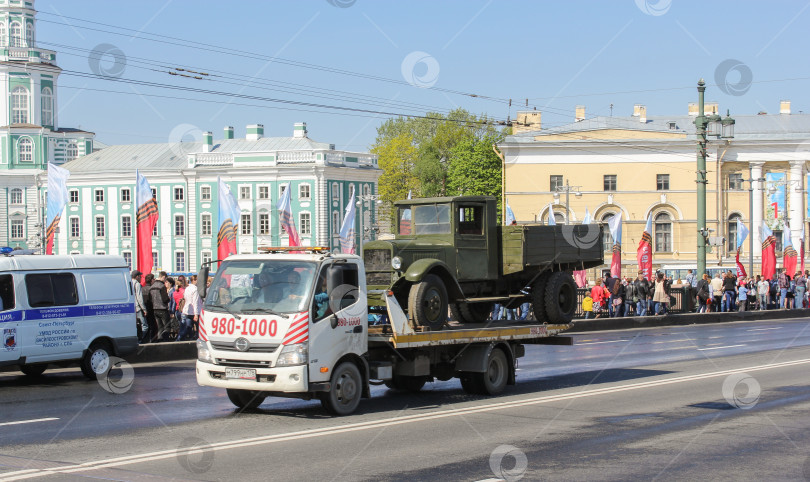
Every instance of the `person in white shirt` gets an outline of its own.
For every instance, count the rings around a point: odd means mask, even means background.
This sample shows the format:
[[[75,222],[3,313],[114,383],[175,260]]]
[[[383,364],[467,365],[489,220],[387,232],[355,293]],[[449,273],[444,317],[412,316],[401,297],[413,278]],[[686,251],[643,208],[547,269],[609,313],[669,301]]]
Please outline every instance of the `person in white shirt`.
[[[183,306],[181,311],[182,315],[182,322],[177,337],[177,341],[192,340],[192,334],[198,331],[192,328],[199,322],[199,318],[202,308],[202,301],[199,295],[196,285],[197,275],[191,275],[189,284],[185,289],[183,297]]]
[[[759,301],[759,310],[763,310],[767,309],[768,297],[770,289],[770,284],[767,279],[762,278],[757,284],[757,293]]]
[[[135,307],[136,317],[140,330],[139,343],[147,343],[149,339],[149,327],[146,319],[147,311],[146,306],[144,302],[141,282],[142,272],[134,269],[131,274],[131,284],[132,284],[135,301]]]

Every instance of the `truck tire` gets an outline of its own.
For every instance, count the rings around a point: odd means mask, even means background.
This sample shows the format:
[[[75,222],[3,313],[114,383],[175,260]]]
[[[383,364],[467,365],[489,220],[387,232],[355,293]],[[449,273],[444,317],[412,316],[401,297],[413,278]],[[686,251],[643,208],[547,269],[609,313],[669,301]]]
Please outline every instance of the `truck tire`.
[[[29,365],[20,365],[19,370],[24,374],[31,377],[37,377],[42,375],[45,371],[47,367],[47,364]]]
[[[464,319],[462,318],[461,311],[461,303],[450,303],[449,305],[450,315],[451,321],[456,321],[459,323],[464,323]]]
[[[261,392],[237,389],[226,389],[229,400],[236,406],[244,410],[253,410],[262,404],[266,397],[261,394]]]
[[[393,379],[384,381],[384,383],[389,389],[402,391],[415,392],[421,391],[427,381],[425,377],[403,376],[395,376]]]
[[[448,297],[446,289],[442,280],[437,275],[427,274],[422,281],[411,286],[408,301],[409,316],[415,326],[427,327],[434,331],[441,330],[447,320],[448,312]]]
[[[492,310],[492,305],[487,303],[460,303],[459,307],[462,319],[467,323],[485,323]]]
[[[80,365],[82,373],[88,378],[92,380],[97,380],[99,376],[106,375],[111,368],[111,363],[110,358],[113,354],[112,348],[108,342],[103,340],[97,340],[92,343],[82,359]]]
[[[465,393],[474,395],[481,394],[482,390],[480,386],[479,381],[475,376],[474,378],[474,373],[465,372],[460,375],[461,386]]]
[[[566,324],[571,322],[575,313],[577,304],[577,288],[572,275],[566,272],[555,272],[551,276],[547,284],[545,294],[545,307],[549,323],[558,324]]]
[[[548,318],[546,314],[546,289],[551,273],[549,272],[545,272],[535,281],[531,288],[531,302],[533,311],[537,322],[542,323],[547,322]]]
[[[340,416],[348,415],[354,412],[358,406],[363,392],[363,381],[360,372],[355,364],[350,362],[343,362],[337,367],[333,373],[331,381],[331,388],[329,392],[321,392],[320,399],[323,407],[329,414]]]
[[[504,389],[508,381],[510,368],[505,353],[499,348],[495,348],[490,353],[487,360],[486,371],[481,373],[477,372],[470,372],[464,373],[461,377],[462,387],[466,392],[471,394],[494,395],[501,393]]]

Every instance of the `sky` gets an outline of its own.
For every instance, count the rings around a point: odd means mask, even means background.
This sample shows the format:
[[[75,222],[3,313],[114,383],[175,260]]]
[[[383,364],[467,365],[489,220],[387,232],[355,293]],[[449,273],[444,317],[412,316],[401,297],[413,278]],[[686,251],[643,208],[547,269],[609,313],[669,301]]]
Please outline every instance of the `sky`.
[[[739,115],[779,112],[779,100],[791,100],[793,113],[808,112],[810,1],[686,1],[682,0],[544,1],[454,0],[442,1],[334,0],[265,1],[145,0],[134,2],[71,0],[36,0],[38,46],[57,51],[57,64],[64,69],[59,79],[59,125],[94,131],[98,140],[111,145],[200,140],[204,130],[221,140],[223,126],[234,126],[236,137],[244,137],[247,124],[263,123],[266,136],[291,136],[294,122],[306,122],[310,138],[343,150],[367,151],[375,140],[377,126],[393,115],[421,115],[461,108],[502,121],[528,108],[542,111],[543,128],[572,123],[576,104],[586,106],[586,117],[601,115],[629,116],[637,103],[646,105],[648,115],[685,115],[688,103],[697,101],[696,81],[706,78],[706,100],[719,102],[721,111]],[[178,67],[209,74],[198,79],[169,75]]]

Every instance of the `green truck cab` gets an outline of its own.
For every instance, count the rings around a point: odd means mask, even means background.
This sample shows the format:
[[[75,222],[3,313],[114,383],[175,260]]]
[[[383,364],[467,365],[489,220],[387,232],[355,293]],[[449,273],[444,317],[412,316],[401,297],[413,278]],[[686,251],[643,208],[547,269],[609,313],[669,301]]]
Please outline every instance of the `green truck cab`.
[[[561,226],[527,225],[498,226],[496,199],[490,196],[459,196],[455,197],[427,198],[399,201],[394,204],[397,216],[394,239],[372,241],[362,245],[370,306],[384,306],[384,294],[391,291],[406,310],[412,326],[441,330],[449,316],[463,323],[479,323],[486,320],[494,303],[504,304],[508,309],[529,301],[539,322],[568,323],[574,315],[577,300],[572,271],[603,265],[602,225],[571,225]]]

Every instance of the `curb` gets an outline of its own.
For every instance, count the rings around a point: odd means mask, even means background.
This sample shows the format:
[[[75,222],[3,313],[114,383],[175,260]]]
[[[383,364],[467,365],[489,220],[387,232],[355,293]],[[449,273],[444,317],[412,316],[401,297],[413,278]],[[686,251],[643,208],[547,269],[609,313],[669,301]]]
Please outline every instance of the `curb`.
[[[767,320],[798,318],[810,316],[810,312],[806,309],[796,309],[792,310],[778,310],[696,314],[698,313],[636,317],[606,318],[583,320],[574,320],[574,326],[564,333],[579,333],[595,331],[604,331],[656,327],[722,323],[742,321]]]
[[[123,357],[131,364],[137,364],[170,361],[187,360],[196,360],[197,356],[197,352],[196,341],[184,341],[180,342],[174,342],[152,343],[140,345],[135,353]]]

